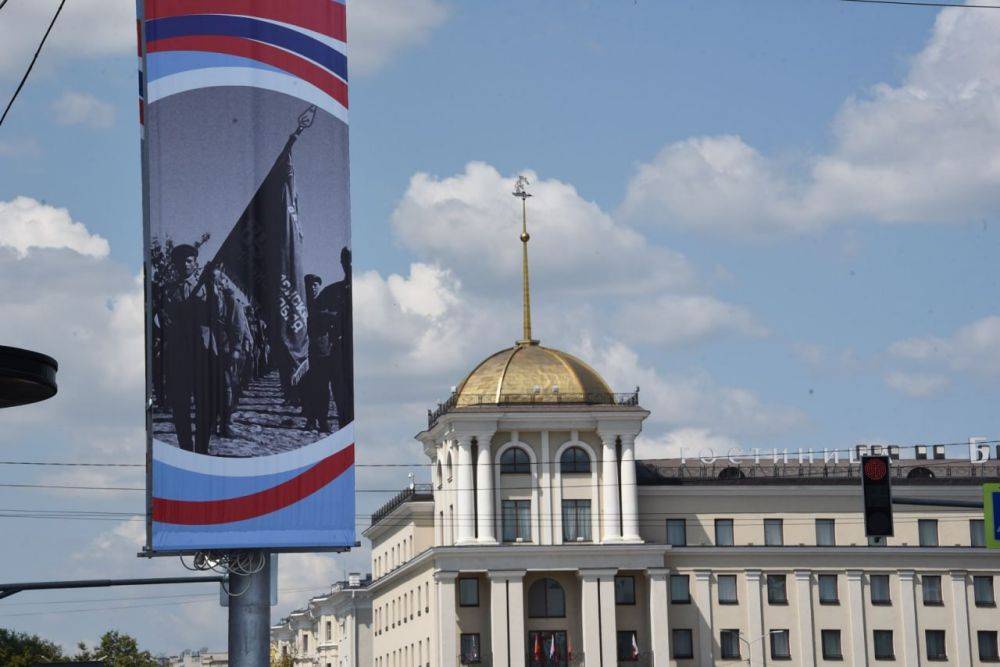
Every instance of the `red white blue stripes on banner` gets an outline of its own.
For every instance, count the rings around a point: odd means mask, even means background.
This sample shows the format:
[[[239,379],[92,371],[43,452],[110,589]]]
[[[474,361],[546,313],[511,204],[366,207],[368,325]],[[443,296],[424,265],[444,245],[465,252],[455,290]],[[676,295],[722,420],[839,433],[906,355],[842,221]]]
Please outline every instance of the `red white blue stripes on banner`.
[[[262,88],[298,97],[347,122],[348,100],[345,5],[335,0],[276,0],[250,3],[238,0],[145,0],[146,82],[147,103],[198,88],[225,86],[246,86]],[[253,15],[247,15],[248,7],[252,7]]]

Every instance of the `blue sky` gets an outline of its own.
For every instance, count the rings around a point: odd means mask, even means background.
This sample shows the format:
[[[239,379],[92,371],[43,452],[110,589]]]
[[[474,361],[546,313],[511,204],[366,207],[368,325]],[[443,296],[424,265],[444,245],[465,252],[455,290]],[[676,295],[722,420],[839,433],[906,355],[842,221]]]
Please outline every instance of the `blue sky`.
[[[361,462],[387,456],[418,463],[423,413],[481,359],[519,335],[517,205],[508,193],[516,173],[529,173],[536,334],[547,344],[580,353],[620,391],[640,385],[643,405],[652,410],[641,445],[643,456],[669,456],[678,446],[846,448],[858,442],[956,442],[972,436],[1000,437],[1000,315],[995,254],[1000,241],[1000,124],[994,111],[1000,99],[1000,11],[869,6],[825,0],[458,3],[439,0],[355,0],[351,7],[351,141]],[[0,446],[11,459],[142,461],[141,302],[137,285],[141,239],[136,79],[130,0],[81,0],[69,6],[0,137],[0,342],[50,351],[62,362],[60,395],[51,402],[0,415]],[[175,560],[135,560],[137,523],[0,519],[9,539],[3,566],[23,579],[180,571]],[[111,622],[159,652],[224,644],[223,613],[213,602],[107,612],[18,616],[64,607],[24,604],[75,597],[56,593],[0,603],[0,622],[69,643],[98,636]],[[0,15],[0,89],[11,90],[55,3],[14,1]],[[0,489],[1,507],[140,511],[142,493]],[[300,556],[283,558],[281,613],[367,558],[361,551],[346,557]],[[0,471],[3,482],[141,486],[141,474],[10,468]],[[392,489],[406,482],[405,470],[376,474],[360,470],[359,487]],[[361,493],[359,508],[366,513],[389,494]]]

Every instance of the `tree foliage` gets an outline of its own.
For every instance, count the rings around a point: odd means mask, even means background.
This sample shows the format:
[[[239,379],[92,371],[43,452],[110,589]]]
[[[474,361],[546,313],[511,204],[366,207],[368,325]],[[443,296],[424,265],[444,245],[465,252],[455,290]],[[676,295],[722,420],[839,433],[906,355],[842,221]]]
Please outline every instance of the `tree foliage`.
[[[0,665],[7,667],[30,667],[36,663],[57,661],[66,659],[59,646],[37,636],[6,629],[0,627]]]
[[[149,651],[141,651],[136,640],[127,634],[116,631],[109,631],[102,636],[98,645],[89,650],[83,642],[78,645],[79,653],[73,658],[77,661],[102,661],[109,667],[156,667],[159,663],[153,657]]]

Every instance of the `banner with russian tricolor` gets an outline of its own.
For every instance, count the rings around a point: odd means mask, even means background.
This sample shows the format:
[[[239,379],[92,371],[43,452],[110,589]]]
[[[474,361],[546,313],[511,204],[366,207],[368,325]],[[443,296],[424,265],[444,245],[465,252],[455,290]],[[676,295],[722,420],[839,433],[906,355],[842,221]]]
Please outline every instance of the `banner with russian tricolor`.
[[[350,548],[354,543],[354,407],[345,3],[334,0],[138,0],[147,330],[148,552],[158,554],[230,549],[309,550]]]

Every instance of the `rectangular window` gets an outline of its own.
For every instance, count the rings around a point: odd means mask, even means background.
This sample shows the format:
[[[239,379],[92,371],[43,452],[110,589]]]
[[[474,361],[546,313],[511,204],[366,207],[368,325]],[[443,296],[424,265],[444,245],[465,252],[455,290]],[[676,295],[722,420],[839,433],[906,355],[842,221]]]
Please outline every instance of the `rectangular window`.
[[[835,519],[816,519],[815,523],[816,537],[816,542],[817,546],[835,546],[836,542],[835,535]]]
[[[715,542],[716,546],[734,546],[733,519],[715,519]]]
[[[973,577],[974,596],[976,607],[996,607],[995,603],[993,577],[988,575],[980,576],[978,575]]]
[[[737,580],[736,575],[718,575],[717,579],[718,597],[719,604],[738,604],[737,593]]]
[[[945,630],[926,630],[925,635],[927,659],[929,660],[942,661],[947,660],[945,641]]]
[[[980,548],[986,546],[985,535],[984,520],[980,519],[972,519],[970,522],[970,546]]]
[[[504,542],[531,541],[530,500],[504,500],[502,504],[502,537]]]
[[[670,602],[674,604],[689,604],[691,600],[690,596],[689,575],[670,575]]]
[[[686,546],[686,519],[667,519],[666,526],[666,530],[667,544],[673,546]]]
[[[479,580],[476,578],[459,578],[459,604],[463,607],[476,607],[480,605],[479,596]]]
[[[977,637],[979,656],[980,661],[987,662],[1000,662],[1000,651],[998,651],[998,635],[997,631],[978,631]]]
[[[874,656],[876,660],[895,660],[893,646],[893,634],[891,630],[873,630]]]
[[[674,629],[672,632],[672,657],[675,659],[693,659],[693,631],[690,629]],[[996,633],[994,633],[994,646],[996,642]]]
[[[871,603],[874,605],[891,605],[889,582],[889,575],[881,574],[874,574],[869,576]]]
[[[766,546],[783,546],[783,519],[764,519],[764,537]]]
[[[302,638],[302,644],[303,652],[308,652],[309,648],[309,636],[303,633]]]
[[[769,574],[766,576],[767,598],[769,604],[787,604],[786,575],[775,575]]]
[[[772,630],[769,632],[770,638],[770,650],[771,658],[775,660],[791,660],[789,636],[789,630],[784,629]]]
[[[721,659],[740,659],[740,642],[738,629],[727,629],[720,632],[720,637]]]
[[[819,600],[821,604],[839,604],[838,583],[838,577],[834,574],[819,574],[818,578]]]
[[[934,547],[938,546],[938,521],[935,519],[918,519],[919,542],[919,546],[924,547]]]
[[[833,629],[825,629],[821,631],[821,643],[822,655],[824,660],[842,660],[841,635],[841,631]]]
[[[942,584],[940,575],[922,575],[921,579],[921,583],[923,602],[924,606],[938,606],[943,605],[941,584]]]
[[[328,620],[325,623],[325,641],[332,641],[332,622]]]
[[[639,658],[638,642],[636,632],[632,630],[627,630],[623,631],[617,631],[617,656],[619,661],[628,662],[637,662]]]
[[[614,579],[615,605],[634,605],[636,602],[635,587],[635,579],[631,576],[616,576]]]
[[[592,540],[591,533],[591,500],[562,500],[563,542],[588,542]]]
[[[568,667],[567,657],[568,649],[566,631],[528,631],[528,659],[527,666],[532,667]]]
[[[462,633],[460,640],[461,664],[472,664],[479,663],[481,659],[480,633]]]

